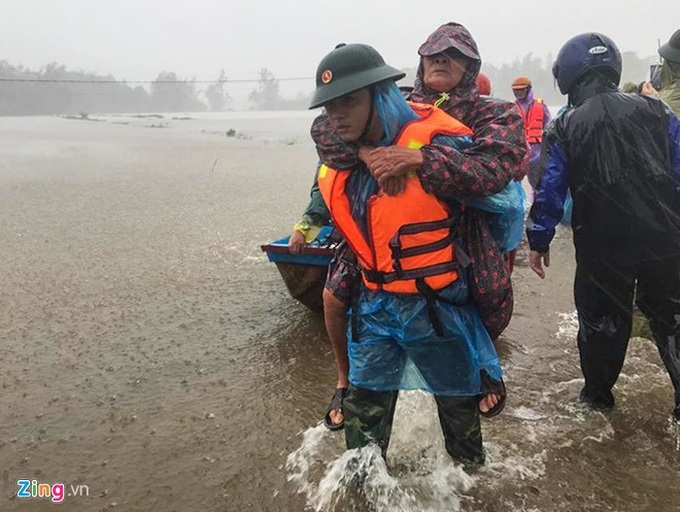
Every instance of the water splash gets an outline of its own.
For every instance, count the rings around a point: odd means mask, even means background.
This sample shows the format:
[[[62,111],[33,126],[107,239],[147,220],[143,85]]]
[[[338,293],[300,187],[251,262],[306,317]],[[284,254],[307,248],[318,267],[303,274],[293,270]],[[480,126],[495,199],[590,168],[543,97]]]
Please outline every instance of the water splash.
[[[302,433],[302,443],[298,449],[288,455],[286,463],[287,480],[294,483],[297,487],[298,493],[304,494],[309,498],[314,494],[316,490],[312,482],[313,476],[318,469],[318,465],[323,461],[322,454],[323,450],[326,445],[326,428],[322,425],[317,425],[316,427],[310,428]]]
[[[395,423],[395,435],[388,454],[389,464],[385,462],[376,446],[342,452],[338,442],[341,438],[332,435],[320,425],[302,432],[301,446],[288,456],[286,464],[287,478],[300,494],[305,495],[308,509],[318,511],[351,510],[398,511],[409,512],[418,511],[433,512],[444,510],[455,512],[461,509],[461,495],[474,487],[475,479],[464,471],[461,465],[454,462],[444,450],[431,397],[423,393],[403,393],[397,408]],[[411,414],[415,408],[419,414]],[[431,408],[432,414],[424,412]]]
[[[375,511],[390,510],[415,510],[418,501],[415,495],[408,489],[401,486],[396,478],[392,477],[389,473],[385,462],[378,447],[373,445],[360,449],[347,451],[338,459],[330,464],[327,472],[318,485],[316,494],[311,497],[310,503],[316,511],[336,509],[336,505],[343,504],[349,498],[363,496]],[[346,509],[340,505],[338,509]]]
[[[576,310],[570,313],[558,313],[560,320],[558,323],[558,330],[555,336],[559,339],[574,339],[578,333],[578,315]]]
[[[675,419],[675,418],[672,414],[669,418],[667,431],[670,436],[675,439],[675,451],[680,453],[680,420]]]
[[[506,415],[512,416],[519,419],[527,421],[538,421],[544,419],[545,415],[539,413],[525,406],[519,406],[519,407],[506,411]]]
[[[580,445],[582,446],[588,441],[592,441],[598,443],[602,443],[605,441],[613,439],[615,437],[616,433],[613,427],[609,421],[605,419],[606,423],[600,432],[595,435],[588,435],[583,438]]]
[[[515,453],[497,460],[494,459],[489,461],[482,471],[496,476],[497,482],[501,477],[505,480],[511,479],[516,481],[537,480],[543,477],[546,471],[547,449],[540,452],[529,456],[525,456]]]
[[[460,493],[468,491],[474,485],[474,479],[463,471],[462,467],[444,458],[413,460],[388,467],[378,447],[373,445],[344,452],[341,456],[327,464],[325,472],[317,484],[313,481],[309,461],[304,458],[317,450],[302,446],[289,456],[286,467],[289,472],[288,480],[298,485],[298,492],[305,494],[308,507],[318,512],[323,511],[364,509],[367,505],[372,510],[379,512],[397,511],[408,512],[418,511],[433,512],[444,510],[455,512],[461,509]],[[313,436],[309,436],[306,441],[311,441]]]

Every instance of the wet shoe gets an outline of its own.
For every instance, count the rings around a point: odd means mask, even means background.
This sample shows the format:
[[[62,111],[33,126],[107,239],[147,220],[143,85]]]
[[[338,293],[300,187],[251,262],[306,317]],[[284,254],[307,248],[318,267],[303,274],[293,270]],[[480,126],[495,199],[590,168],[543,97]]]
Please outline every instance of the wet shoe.
[[[579,401],[593,410],[605,412],[612,410],[616,402],[611,391],[601,392],[595,395],[586,392],[586,388],[583,388],[579,395]]]

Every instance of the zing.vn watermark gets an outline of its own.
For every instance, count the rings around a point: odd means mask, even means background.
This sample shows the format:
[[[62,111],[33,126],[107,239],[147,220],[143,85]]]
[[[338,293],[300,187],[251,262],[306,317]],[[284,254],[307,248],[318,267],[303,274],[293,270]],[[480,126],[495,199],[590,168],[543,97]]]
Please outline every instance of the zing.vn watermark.
[[[20,479],[17,482],[18,490],[16,494],[17,498],[44,498],[49,499],[54,503],[62,503],[66,497],[79,496],[89,496],[89,487],[86,485],[69,485],[70,492],[66,495],[67,487],[65,483],[40,483],[36,480]]]

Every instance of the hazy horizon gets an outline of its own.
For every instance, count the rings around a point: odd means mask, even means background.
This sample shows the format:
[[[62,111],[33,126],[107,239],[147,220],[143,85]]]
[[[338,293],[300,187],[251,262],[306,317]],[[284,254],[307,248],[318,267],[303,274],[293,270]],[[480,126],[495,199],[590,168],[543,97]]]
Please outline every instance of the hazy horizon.
[[[93,0],[3,0],[3,16],[0,20],[0,60],[37,70],[53,61],[70,68],[131,81],[153,81],[161,71],[173,71],[182,79],[215,80],[223,67],[229,82],[229,92],[235,98],[247,95],[255,84],[238,80],[256,80],[260,69],[267,68],[280,80],[282,92],[288,96],[313,89],[313,76],[319,60],[339,42],[363,42],[374,45],[392,66],[412,69],[418,62],[417,48],[436,27],[448,21],[462,22],[477,40],[484,62],[499,66],[531,53],[540,58],[555,54],[568,38],[580,32],[599,31],[611,36],[623,51],[632,51],[643,57],[656,54],[658,40],[665,42],[680,25],[680,3],[676,0],[657,0],[653,8],[621,10],[621,2],[581,0],[553,6],[521,0],[512,3],[496,0],[475,4],[473,9],[443,8],[443,3],[425,0],[412,4],[384,0],[329,2],[307,0],[274,2],[262,0],[238,3],[221,0],[199,0],[191,5],[177,0],[120,0],[116,3]],[[304,81],[285,81],[294,77],[311,77]]]
[[[555,53],[569,37],[584,31],[600,31],[612,37],[623,51],[634,51],[643,56],[656,54],[658,38],[664,43],[680,25],[680,3],[675,0],[657,0],[652,9],[621,11],[615,1],[572,0],[569,6],[553,6],[521,0],[512,3],[492,0],[460,13],[442,8],[442,2],[423,0],[413,4],[418,8],[409,13],[407,3],[384,0],[331,2],[252,0],[238,4],[223,0],[199,0],[190,6],[177,0],[120,0],[114,3],[94,0],[3,0],[3,16],[0,20],[0,59],[35,69],[54,61],[75,69],[113,75],[126,80],[153,80],[162,70],[173,70],[181,77],[212,80],[223,67],[231,80],[254,79],[261,68],[267,68],[280,78],[313,76],[318,61],[339,42],[363,42],[374,45],[391,65],[402,68],[415,66],[417,59],[417,47],[437,26],[448,21],[462,22],[477,40],[484,61],[496,65],[507,63],[530,52],[540,57]]]

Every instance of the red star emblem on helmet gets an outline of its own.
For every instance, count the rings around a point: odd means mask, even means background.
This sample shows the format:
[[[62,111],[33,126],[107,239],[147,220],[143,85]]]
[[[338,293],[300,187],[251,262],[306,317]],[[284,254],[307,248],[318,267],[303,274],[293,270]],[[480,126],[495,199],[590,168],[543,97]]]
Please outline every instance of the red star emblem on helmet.
[[[327,69],[321,73],[321,80],[323,84],[327,84],[332,80],[333,76],[333,75],[330,69]]]

